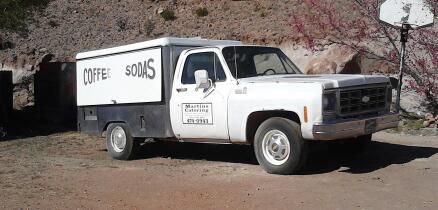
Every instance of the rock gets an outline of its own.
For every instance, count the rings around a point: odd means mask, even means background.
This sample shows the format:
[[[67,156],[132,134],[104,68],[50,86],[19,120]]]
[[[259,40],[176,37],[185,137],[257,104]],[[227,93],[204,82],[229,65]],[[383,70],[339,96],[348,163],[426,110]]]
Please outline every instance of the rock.
[[[325,58],[317,59],[319,58],[315,59],[309,62],[304,71],[304,73],[309,74],[334,74],[336,73],[337,65],[336,63]]]
[[[438,128],[423,128],[425,129],[421,129],[421,135],[424,136],[438,136]]]
[[[363,59],[356,52],[347,47],[335,44],[329,45],[320,50],[316,51],[311,51],[306,49],[302,47],[298,47],[290,43],[281,45],[280,47],[294,62],[301,69],[306,73],[308,72],[313,73],[317,72],[320,73],[362,73],[362,64],[360,60]],[[323,64],[315,64],[320,62]],[[336,64],[336,67],[332,64]]]
[[[160,7],[156,9],[156,14],[160,14],[164,12],[164,8]]]
[[[46,63],[51,61],[55,56],[53,54],[47,53],[42,56],[40,58],[38,63]]]
[[[343,68],[339,70],[339,73],[342,74],[360,74],[362,73],[361,64],[361,59],[359,55],[357,54],[352,54],[348,60],[344,63]]]
[[[21,110],[22,109],[32,101],[28,100],[31,98],[29,92],[27,90],[23,89],[18,92],[15,92],[14,95],[14,99],[13,108],[17,110]]]
[[[44,54],[45,52],[46,54],[47,50],[46,48],[43,48],[39,49],[39,52]]]
[[[15,70],[17,71],[13,71],[13,83],[16,84],[22,83],[25,78],[29,77],[34,73],[30,71],[19,70]]]
[[[403,119],[399,121],[398,126],[399,127],[404,127],[402,126],[406,125],[406,121]]]
[[[426,120],[426,121],[423,122],[423,126],[425,127],[429,127],[430,123],[430,122]]]
[[[404,115],[412,116],[412,117],[424,119],[426,114],[431,112],[430,107],[425,96],[418,94],[415,90],[411,90],[406,88],[406,84],[408,84],[408,80],[412,80],[412,77],[406,75],[403,80],[403,83],[401,95],[401,102],[400,100],[402,110]],[[393,98],[392,100],[394,104],[396,100],[396,94],[397,94],[396,90],[393,90]]]
[[[24,67],[27,62],[27,56],[23,55],[19,55],[21,56],[18,56],[16,64],[16,68],[21,69]]]
[[[435,120],[435,119],[432,113],[426,113],[424,117],[426,121],[427,120]]]
[[[34,70],[34,66],[29,64],[27,64],[24,66],[24,70],[29,71],[33,71]]]
[[[64,58],[65,62],[75,62],[76,60],[74,56],[68,56]]]

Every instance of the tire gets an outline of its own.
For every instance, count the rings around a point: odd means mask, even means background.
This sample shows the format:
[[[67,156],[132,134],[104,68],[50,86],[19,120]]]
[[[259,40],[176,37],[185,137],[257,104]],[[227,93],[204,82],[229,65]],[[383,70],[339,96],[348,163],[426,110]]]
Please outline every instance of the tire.
[[[262,123],[257,130],[255,135],[254,146],[255,154],[258,161],[262,168],[267,172],[273,174],[289,175],[298,172],[305,162],[307,157],[307,145],[301,134],[300,125],[297,123],[288,119],[278,117],[274,117],[267,120]]]
[[[127,126],[123,123],[113,123],[108,126],[106,138],[107,151],[113,159],[122,160],[132,160],[135,156],[140,146],[139,141],[135,141],[135,140],[132,136],[130,131]]]

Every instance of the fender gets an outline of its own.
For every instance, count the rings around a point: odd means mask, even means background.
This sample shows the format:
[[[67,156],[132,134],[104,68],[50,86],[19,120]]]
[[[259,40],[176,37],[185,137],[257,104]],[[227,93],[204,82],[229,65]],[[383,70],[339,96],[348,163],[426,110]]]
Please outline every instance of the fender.
[[[267,106],[261,108],[259,107],[252,109],[247,110],[243,109],[239,109],[242,114],[238,118],[237,116],[233,117],[229,114],[229,122],[228,120],[230,138],[231,142],[236,143],[251,143],[251,136],[252,130],[248,132],[247,126],[252,124],[249,122],[251,115],[257,113],[268,113],[260,119],[256,119],[255,123],[257,127],[265,120],[270,117],[284,117],[289,119],[293,119],[294,121],[298,121],[298,123],[304,122],[304,115],[303,111],[294,106],[287,107],[287,109],[283,106],[277,106],[279,107],[271,106]]]
[[[247,122],[250,115],[255,112],[262,112],[267,111],[281,113],[296,113],[292,115],[298,116],[301,126],[301,132],[304,139],[312,139],[313,135],[312,131],[313,123],[317,122],[321,120],[321,102],[322,88],[320,84],[314,83],[289,83],[285,82],[279,83],[274,82],[256,83],[246,82],[242,81],[235,90],[244,89],[244,92],[235,91],[230,94],[228,101],[228,118],[229,134],[231,142],[236,143],[247,143]],[[307,108],[307,118],[304,117],[304,109]]]

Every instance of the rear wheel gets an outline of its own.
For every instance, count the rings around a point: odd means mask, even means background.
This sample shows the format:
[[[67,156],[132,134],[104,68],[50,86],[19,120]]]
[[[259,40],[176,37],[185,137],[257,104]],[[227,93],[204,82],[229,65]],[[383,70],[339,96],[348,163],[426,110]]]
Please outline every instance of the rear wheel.
[[[120,160],[130,160],[134,158],[137,151],[139,147],[139,141],[135,141],[130,132],[126,124],[120,123],[113,123],[108,126],[106,138],[107,149],[112,158]]]
[[[302,137],[299,124],[288,119],[276,117],[267,120],[260,125],[256,132],[254,146],[256,157],[259,163],[268,173],[277,174],[292,174],[297,172],[305,162],[307,154],[307,146],[305,141]]]

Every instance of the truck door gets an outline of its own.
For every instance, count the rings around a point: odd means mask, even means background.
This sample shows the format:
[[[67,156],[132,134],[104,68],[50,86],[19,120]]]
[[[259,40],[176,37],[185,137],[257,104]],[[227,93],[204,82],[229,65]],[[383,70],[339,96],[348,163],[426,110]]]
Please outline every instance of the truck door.
[[[182,56],[182,59],[176,68],[180,70],[176,73],[172,93],[172,97],[170,102],[171,116],[173,130],[176,136],[181,139],[188,140],[213,141],[229,141],[227,107],[229,91],[231,87],[230,74],[223,68],[226,66],[222,56],[220,56],[220,50],[216,49],[204,49],[192,50]],[[198,70],[206,70],[212,82],[212,86],[207,89],[197,89],[194,73]]]

